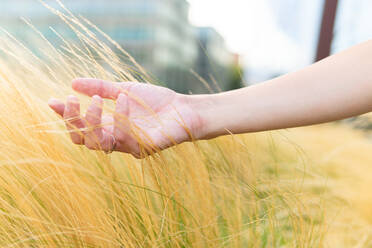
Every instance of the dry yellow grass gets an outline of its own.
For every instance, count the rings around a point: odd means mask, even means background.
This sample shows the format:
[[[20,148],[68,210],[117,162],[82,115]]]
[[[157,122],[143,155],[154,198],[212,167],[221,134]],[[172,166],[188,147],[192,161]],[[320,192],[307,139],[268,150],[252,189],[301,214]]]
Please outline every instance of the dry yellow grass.
[[[56,13],[75,31],[81,42],[77,45],[64,40],[61,47],[55,48],[41,37],[37,38],[38,57],[4,31],[0,37],[0,247],[9,247],[344,247],[371,247],[371,201],[369,189],[371,185],[372,144],[362,135],[344,127],[328,125],[268,133],[223,137],[215,140],[183,144],[143,160],[137,160],[126,154],[108,155],[72,145],[62,123],[48,107],[46,101],[51,96],[63,98],[70,93],[69,82],[76,77],[95,77],[115,81],[148,79],[144,72],[121,48],[104,36],[90,24],[69,14]]]
[[[330,247],[372,247],[372,196],[371,192],[372,186],[372,142],[365,133],[359,132],[344,126],[334,125],[328,125],[318,126],[294,130],[292,138],[298,142],[306,152],[309,159],[310,170],[312,174],[308,181],[310,190],[320,183],[324,183],[323,188],[327,191],[326,195],[326,222],[328,226],[327,243],[332,244]]]

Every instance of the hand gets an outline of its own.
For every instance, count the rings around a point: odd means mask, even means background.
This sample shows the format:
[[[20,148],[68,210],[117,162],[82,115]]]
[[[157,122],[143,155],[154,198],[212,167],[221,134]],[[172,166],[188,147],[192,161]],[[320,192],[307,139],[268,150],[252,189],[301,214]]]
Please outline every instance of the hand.
[[[95,79],[75,79],[72,84],[73,90],[92,97],[92,101],[87,110],[85,117],[81,117],[79,99],[74,96],[68,96],[66,104],[56,99],[49,99],[49,106],[64,119],[73,143],[80,145],[85,145],[90,149],[110,152],[114,150],[131,154],[138,158],[145,155],[139,147],[145,148],[146,152],[154,152],[190,140],[192,136],[198,138],[203,122],[195,109],[190,106],[188,96],[179,94],[169,89],[149,84],[129,82],[113,83]],[[116,106],[114,115],[102,115],[103,98],[116,100]]]

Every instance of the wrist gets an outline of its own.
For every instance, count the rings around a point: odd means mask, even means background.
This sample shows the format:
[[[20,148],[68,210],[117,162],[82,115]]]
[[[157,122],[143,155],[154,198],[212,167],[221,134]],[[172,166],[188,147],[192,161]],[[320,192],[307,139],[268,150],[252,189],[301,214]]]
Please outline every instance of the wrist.
[[[191,95],[185,96],[187,103],[192,110],[195,114],[196,118],[193,133],[195,139],[209,139],[217,137],[228,133],[224,126],[224,119],[225,121],[222,105],[223,107],[222,99],[223,97],[219,94],[212,94],[208,95]]]

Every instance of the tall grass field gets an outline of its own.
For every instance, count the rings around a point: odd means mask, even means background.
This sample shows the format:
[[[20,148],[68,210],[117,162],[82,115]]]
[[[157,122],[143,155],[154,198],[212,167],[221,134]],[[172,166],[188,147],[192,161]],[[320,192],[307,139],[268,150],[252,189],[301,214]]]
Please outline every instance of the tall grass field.
[[[185,143],[140,160],[123,153],[108,154],[73,145],[61,119],[50,110],[47,104],[48,97],[64,98],[71,93],[70,82],[77,77],[91,77],[114,81],[152,81],[151,77],[117,44],[86,19],[75,16],[67,10],[61,12],[51,9],[78,37],[80,44],[72,43],[55,31],[61,45],[52,45],[27,19],[24,23],[34,30],[35,37],[27,43],[19,41],[4,29],[0,30],[0,247],[123,247],[127,248],[156,247],[162,248],[219,247],[372,247],[372,143],[366,135],[341,124],[333,124],[255,134],[225,136],[214,140]],[[105,112],[113,111],[114,103],[107,101]],[[79,95],[86,107],[90,99]]]

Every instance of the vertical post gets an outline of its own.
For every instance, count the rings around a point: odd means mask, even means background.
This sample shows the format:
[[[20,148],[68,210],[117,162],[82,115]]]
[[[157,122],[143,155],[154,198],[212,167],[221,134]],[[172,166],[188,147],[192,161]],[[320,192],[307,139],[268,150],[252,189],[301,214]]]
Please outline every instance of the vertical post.
[[[333,33],[336,16],[337,8],[338,4],[338,0],[324,0],[324,6],[321,27],[319,37],[317,50],[316,61],[322,60],[330,55],[332,42],[333,38]]]

